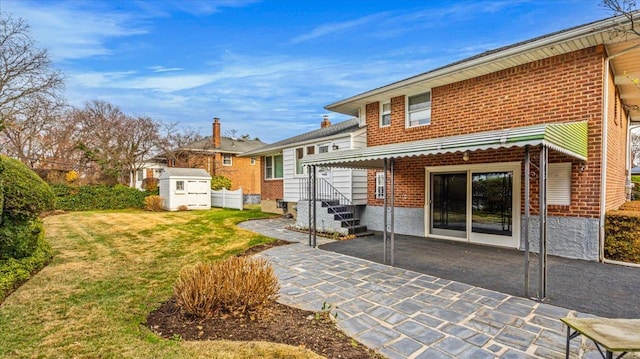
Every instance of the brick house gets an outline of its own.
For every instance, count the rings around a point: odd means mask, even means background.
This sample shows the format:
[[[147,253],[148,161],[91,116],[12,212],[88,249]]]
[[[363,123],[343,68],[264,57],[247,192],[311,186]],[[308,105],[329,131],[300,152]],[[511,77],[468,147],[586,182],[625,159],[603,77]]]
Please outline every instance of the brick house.
[[[346,150],[366,147],[366,129],[359,127],[359,120],[355,118],[332,125],[326,116],[318,129],[298,135],[246,152],[241,156],[259,156],[263,164],[261,168],[261,185],[262,189],[261,204],[263,212],[297,215],[297,203],[302,199],[306,199],[308,179],[307,167],[302,166],[302,159],[315,153],[339,153]],[[318,169],[317,176],[320,183],[337,191],[351,203],[362,205],[367,202],[366,183],[367,174],[365,170],[323,167]]]
[[[630,124],[639,120],[640,91],[628,77],[640,78],[640,38],[622,34],[621,29],[630,25],[626,18],[618,17],[590,23],[493,50],[326,105],[328,110],[359,118],[361,128],[366,128],[367,147],[341,153],[316,154],[302,160],[304,165],[368,169],[368,203],[360,209],[359,219],[371,229],[382,231],[390,226],[394,233],[461,241],[526,250],[529,245],[535,251],[539,242],[549,254],[589,260],[603,260],[605,211],[618,208],[627,199],[629,171],[628,137]]]
[[[167,167],[201,168],[205,170],[212,176],[224,176],[230,179],[232,184],[230,190],[236,190],[241,187],[245,198],[249,196],[259,198],[261,191],[260,169],[262,165],[258,156],[241,157],[237,155],[266,145],[258,139],[246,139],[221,136],[221,124],[219,118],[214,118],[212,129],[212,136],[191,143],[174,151],[174,155],[167,159]]]

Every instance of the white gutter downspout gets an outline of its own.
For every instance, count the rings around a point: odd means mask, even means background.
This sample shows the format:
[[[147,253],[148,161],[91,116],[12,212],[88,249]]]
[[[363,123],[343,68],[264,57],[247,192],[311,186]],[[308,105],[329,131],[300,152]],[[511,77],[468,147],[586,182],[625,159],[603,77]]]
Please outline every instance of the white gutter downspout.
[[[609,89],[608,85],[610,69],[610,61],[615,58],[636,49],[640,48],[640,45],[636,45],[605,58],[604,71],[604,92],[603,105],[602,152],[601,179],[600,213],[599,228],[599,262],[605,262],[604,251],[605,232],[604,228],[606,209],[606,182],[607,160],[608,134],[608,125],[609,121],[608,114],[609,105],[608,103]]]

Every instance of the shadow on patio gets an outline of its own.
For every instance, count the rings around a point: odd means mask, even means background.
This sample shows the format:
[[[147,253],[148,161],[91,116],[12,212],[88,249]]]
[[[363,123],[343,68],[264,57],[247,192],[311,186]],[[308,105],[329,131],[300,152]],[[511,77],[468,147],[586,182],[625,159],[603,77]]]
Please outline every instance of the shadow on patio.
[[[524,282],[524,252],[510,249],[483,246],[460,242],[431,239],[395,234],[395,266],[425,274],[456,281],[521,297],[525,297]],[[575,260],[552,256],[548,256],[547,303],[581,312],[607,317],[628,318],[640,318],[640,268],[636,268],[579,260]],[[382,263],[383,258],[383,244],[381,234],[374,236],[334,242],[322,245],[318,248]],[[538,268],[536,255],[532,254],[530,273],[531,285],[530,295],[534,297],[537,289]]]

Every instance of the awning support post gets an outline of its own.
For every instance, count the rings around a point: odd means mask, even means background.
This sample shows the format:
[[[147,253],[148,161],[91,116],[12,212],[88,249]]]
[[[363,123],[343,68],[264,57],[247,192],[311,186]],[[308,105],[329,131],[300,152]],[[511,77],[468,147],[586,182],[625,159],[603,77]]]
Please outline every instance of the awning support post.
[[[309,246],[316,248],[317,246],[317,225],[316,204],[317,200],[316,177],[316,166],[312,164],[309,168],[309,191],[311,194],[309,197],[310,202],[309,203]]]
[[[395,186],[394,165],[395,161],[393,157],[390,160],[390,167],[391,187],[390,196],[391,206],[391,232],[390,255],[390,265],[393,266],[394,264],[394,253],[395,231]]]
[[[530,154],[529,145],[525,146],[524,171],[524,187],[525,185],[524,193],[525,197],[524,202],[524,262],[525,271],[524,276],[525,297],[530,297],[529,290],[530,285],[529,280],[530,255],[529,240],[529,228],[530,206],[530,177],[531,173],[530,164]]]
[[[548,163],[548,148],[543,145],[540,154],[539,179],[539,204],[540,230],[539,259],[539,294],[538,299],[542,301],[546,298],[547,284],[547,212],[547,185]]]
[[[383,263],[386,264],[387,262],[387,207],[388,209],[387,200],[387,193],[388,195],[387,186],[387,178],[388,162],[386,158],[383,159],[384,187],[383,213],[384,218],[383,219]]]

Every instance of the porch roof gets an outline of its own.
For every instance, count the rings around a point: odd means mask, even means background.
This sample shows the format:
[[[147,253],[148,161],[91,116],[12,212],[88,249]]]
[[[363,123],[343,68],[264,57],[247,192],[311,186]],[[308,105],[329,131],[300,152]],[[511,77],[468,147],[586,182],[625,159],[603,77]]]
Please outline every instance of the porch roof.
[[[334,167],[371,169],[384,167],[383,159],[411,157],[458,152],[503,148],[544,145],[554,150],[581,160],[587,160],[587,121],[578,122],[545,124],[492,131],[452,136],[408,142],[404,142],[358,149],[323,153],[307,156],[302,159],[302,165],[314,165]]]

